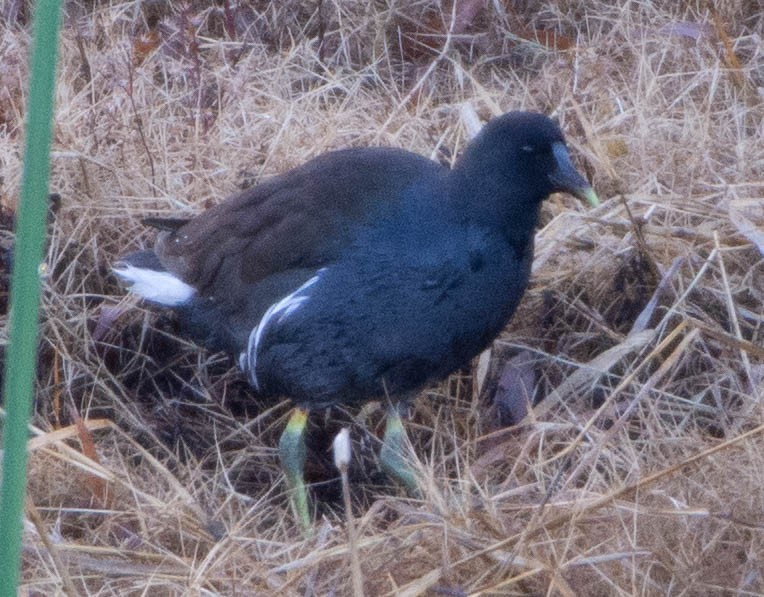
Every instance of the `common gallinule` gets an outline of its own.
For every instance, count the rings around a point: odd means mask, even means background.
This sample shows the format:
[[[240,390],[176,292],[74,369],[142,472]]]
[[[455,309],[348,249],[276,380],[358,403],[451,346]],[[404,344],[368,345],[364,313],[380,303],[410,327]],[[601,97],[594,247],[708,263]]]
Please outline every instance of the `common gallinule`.
[[[513,112],[491,120],[465,150],[452,169],[405,150],[389,148],[354,148],[327,153],[236,195],[190,219],[152,219],[147,222],[161,229],[153,249],[129,254],[115,265],[115,272],[145,299],[174,308],[186,333],[203,347],[233,353],[255,391],[265,395],[290,397],[296,406],[278,445],[297,514],[306,528],[311,524],[303,468],[305,458],[304,431],[309,410],[340,403],[353,404],[376,398],[404,397],[466,364],[493,340],[510,319],[528,283],[540,203],[551,193],[564,191],[598,205],[593,189],[572,165],[561,129],[551,119],[537,113]],[[405,432],[397,409],[391,402],[380,457],[384,469],[415,493],[418,483],[401,455]]]

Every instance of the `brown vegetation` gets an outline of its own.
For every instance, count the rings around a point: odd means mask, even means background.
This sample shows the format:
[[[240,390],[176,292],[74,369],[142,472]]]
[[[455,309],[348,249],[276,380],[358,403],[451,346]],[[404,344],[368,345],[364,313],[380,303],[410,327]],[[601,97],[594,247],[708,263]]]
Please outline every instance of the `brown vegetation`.
[[[85,595],[192,594],[257,595],[352,594],[345,516],[328,446],[341,425],[350,425],[355,451],[351,474],[362,576],[369,595],[693,595],[764,594],[764,142],[764,16],[757,2],[455,1],[358,1],[84,2],[68,2],[61,39],[51,190],[62,195],[48,247],[22,579],[31,596],[75,590]],[[284,495],[275,448],[289,406],[258,400],[225,357],[205,353],[175,336],[173,319],[127,300],[108,269],[116,256],[151,242],[141,216],[193,214],[228,194],[334,147],[391,144],[449,162],[466,142],[465,104],[484,119],[511,109],[533,109],[558,116],[576,156],[605,203],[594,211],[563,195],[546,202],[531,286],[510,327],[472,375],[468,370],[418,397],[408,426],[426,488],[423,500],[408,499],[385,481],[373,456],[379,445],[381,407],[315,416],[309,469],[318,508],[315,536],[302,538]],[[6,2],[0,32],[0,223],[7,230],[18,192],[28,44],[26,3]],[[5,342],[7,267],[0,259],[0,350]],[[537,405],[527,410],[516,397],[530,387]]]

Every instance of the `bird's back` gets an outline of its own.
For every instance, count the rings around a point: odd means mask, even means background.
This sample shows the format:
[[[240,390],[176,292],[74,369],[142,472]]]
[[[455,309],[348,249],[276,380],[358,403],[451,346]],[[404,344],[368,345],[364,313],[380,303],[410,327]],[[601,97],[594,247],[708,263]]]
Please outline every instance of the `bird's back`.
[[[309,279],[321,268],[336,261],[373,214],[399,198],[402,190],[418,181],[438,178],[448,169],[417,154],[394,148],[353,148],[324,154],[298,167],[244,191],[186,221],[152,220],[154,224],[171,223],[159,234],[153,251],[140,251],[122,258],[117,273],[134,283],[124,272],[130,267],[130,276],[140,276],[144,268],[176,278],[159,281],[160,288],[138,293],[155,302],[173,307],[179,314],[181,326],[192,339],[207,348],[238,354],[245,349],[250,335],[269,307]],[[177,280],[185,286],[181,290],[183,301],[170,285]],[[166,288],[171,294],[165,299],[160,292]]]

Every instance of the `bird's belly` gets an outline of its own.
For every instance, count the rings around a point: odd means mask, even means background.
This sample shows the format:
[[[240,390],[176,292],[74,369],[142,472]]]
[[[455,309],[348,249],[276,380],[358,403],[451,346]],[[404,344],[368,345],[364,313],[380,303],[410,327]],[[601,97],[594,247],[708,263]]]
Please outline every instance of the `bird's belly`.
[[[393,396],[417,390],[430,381],[441,378],[467,363],[493,340],[509,320],[527,284],[530,260],[495,260],[478,271],[456,268],[442,280],[434,280],[415,268],[377,268],[372,276],[345,268],[337,275],[330,271],[324,272],[298,308],[265,331],[257,356],[256,376],[263,393],[289,395],[297,402],[311,406],[356,402],[386,395]]]

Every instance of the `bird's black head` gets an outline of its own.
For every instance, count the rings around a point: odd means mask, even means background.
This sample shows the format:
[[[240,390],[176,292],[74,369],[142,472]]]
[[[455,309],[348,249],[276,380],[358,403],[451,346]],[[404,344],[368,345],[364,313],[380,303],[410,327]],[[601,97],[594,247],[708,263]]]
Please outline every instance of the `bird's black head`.
[[[558,125],[546,116],[537,113],[523,112],[511,112],[488,122],[466,150],[455,169],[464,173],[464,180],[479,181],[477,190],[485,209],[493,200],[502,204],[495,207],[533,209],[550,194],[556,192],[568,192],[595,205],[599,204],[596,195],[586,180],[579,174],[571,163],[564,137]]]

